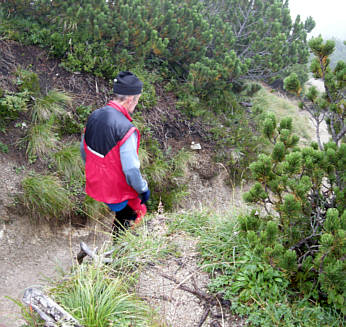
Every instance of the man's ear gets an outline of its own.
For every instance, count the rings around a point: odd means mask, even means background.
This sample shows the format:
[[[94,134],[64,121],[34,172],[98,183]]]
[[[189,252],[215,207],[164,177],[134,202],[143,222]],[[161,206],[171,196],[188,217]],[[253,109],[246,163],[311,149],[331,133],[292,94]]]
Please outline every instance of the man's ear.
[[[130,104],[131,105],[133,98],[132,100],[132,96],[127,96],[125,100],[124,100],[122,104],[123,104],[123,106],[127,108]]]

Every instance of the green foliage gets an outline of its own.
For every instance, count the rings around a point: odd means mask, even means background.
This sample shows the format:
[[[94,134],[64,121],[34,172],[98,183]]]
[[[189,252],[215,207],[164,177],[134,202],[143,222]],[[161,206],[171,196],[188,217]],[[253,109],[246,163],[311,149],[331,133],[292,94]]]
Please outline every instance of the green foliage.
[[[122,326],[127,326],[133,324],[137,326],[150,326],[149,317],[149,309],[144,302],[140,300],[130,293],[126,286],[126,281],[114,275],[114,272],[106,266],[102,265],[82,265],[75,268],[73,273],[58,284],[51,291],[56,301],[60,304],[78,320],[83,326],[96,326],[105,327],[111,324]]]
[[[44,218],[48,220],[56,219],[57,220],[64,220],[70,213],[73,208],[73,204],[68,191],[64,187],[60,181],[56,176],[48,175],[33,174],[24,178],[22,182],[23,192],[23,196],[22,198],[24,206],[28,209],[32,217],[36,220],[40,218]]]
[[[45,122],[49,120],[53,117],[57,117],[63,115],[65,112],[64,108],[68,104],[70,104],[72,100],[70,96],[62,92],[54,90],[50,90],[46,95],[37,99],[36,100],[31,110],[32,120],[35,123],[40,123]]]
[[[243,235],[255,253],[266,262],[289,276],[290,286],[296,288],[306,296],[311,297],[323,303],[323,299],[326,294],[329,303],[339,310],[343,310],[346,286],[341,280],[346,266],[342,259],[345,254],[345,225],[341,216],[345,214],[345,200],[343,191],[345,180],[344,172],[345,164],[343,156],[345,145],[338,146],[334,143],[326,144],[324,150],[318,150],[314,146],[303,148],[296,147],[297,140],[292,133],[292,119],[283,119],[278,126],[273,116],[269,116],[265,121],[264,133],[274,145],[271,156],[262,154],[258,157],[257,161],[250,165],[253,177],[257,181],[248,193],[243,194],[246,202],[260,204],[268,214],[265,218],[254,214],[241,218],[240,222]],[[341,189],[343,195],[338,195]]]
[[[192,154],[184,149],[184,148],[174,154],[170,152],[170,148],[166,153],[162,151],[157,141],[152,137],[150,128],[146,127],[145,126],[139,113],[135,114],[136,125],[139,129],[142,137],[141,142],[141,147],[139,152],[139,156],[141,164],[141,169],[147,181],[152,192],[151,198],[148,205],[150,209],[156,210],[159,203],[162,202],[166,210],[170,210],[176,206],[181,198],[186,195],[186,187],[184,179],[187,172],[188,165],[193,159]]]
[[[330,67],[330,57],[334,51],[335,47],[335,42],[331,40],[323,41],[322,37],[316,37],[309,40],[309,47],[314,56],[315,56],[311,63],[310,69],[315,77],[323,80],[325,91],[321,96],[314,87],[310,88],[307,92],[303,93],[297,75],[293,73],[285,79],[285,90],[292,92],[299,96],[301,101],[301,108],[308,111],[316,123],[318,144],[320,149],[323,149],[319,134],[320,123],[325,120],[328,126],[333,141],[337,144],[344,138],[346,132],[345,121],[345,91],[346,83],[345,79],[346,73],[346,65],[344,61],[339,61],[333,71]]]
[[[245,89],[243,93],[247,96],[252,97],[260,90],[262,89],[262,86],[260,84],[256,83],[248,83],[247,85],[246,83]]]
[[[80,154],[79,143],[76,143],[71,145],[66,146],[62,149],[54,154],[54,159],[57,170],[57,172],[63,176],[64,180],[69,182],[76,181],[83,185],[84,179],[84,164],[81,158]]]
[[[194,1],[157,0],[149,1],[139,0],[123,1],[85,0],[82,7],[73,0],[49,2],[45,0],[36,1],[32,3],[15,0],[3,4],[3,17],[6,21],[8,36],[27,43],[39,44],[48,47],[53,55],[63,58],[63,66],[69,70],[90,72],[108,78],[114,78],[119,67],[126,70],[145,63],[162,71],[163,75],[170,79],[172,75],[186,81],[191,93],[204,99],[221,99],[243,76],[259,79],[267,79],[281,74],[293,65],[306,63],[308,56],[306,41],[306,35],[315,25],[310,17],[303,23],[299,17],[292,21],[287,3],[283,1],[258,1],[251,6],[243,1]]]
[[[290,280],[291,276],[288,270],[277,269],[278,262],[285,256],[285,262],[292,262],[292,251],[285,251],[284,247],[278,241],[282,234],[277,223],[266,217],[259,219],[259,214],[254,210],[251,214],[239,215],[239,228],[233,218],[235,213],[224,214],[218,217],[215,213],[201,212],[191,212],[174,215],[170,222],[169,231],[173,232],[183,230],[198,238],[197,247],[201,256],[200,267],[211,274],[210,291],[222,296],[226,300],[230,300],[230,307],[233,312],[239,315],[246,316],[247,323],[251,326],[302,326],[307,327],[332,326],[336,327],[343,324],[343,315],[332,309],[327,308],[300,297],[295,291],[290,288]]]
[[[108,210],[108,208],[106,204],[102,202],[97,201],[85,194],[85,198],[82,204],[82,212],[88,217],[89,217],[94,220],[99,220],[107,214]]]
[[[115,250],[113,257],[114,260],[111,265],[113,270],[126,277],[130,277],[129,284],[131,280],[139,277],[139,273],[149,265],[160,262],[161,260],[175,252],[176,252],[176,245],[163,234],[162,235],[154,234],[148,230],[146,220],[153,218],[149,216],[146,216],[142,224],[136,228],[136,233],[134,233],[129,230],[121,233],[113,246]]]
[[[338,62],[344,60],[344,59],[346,56],[346,44],[341,40],[336,38],[332,38],[332,41],[335,42],[335,50],[329,59],[330,59],[330,66],[333,70],[335,68]]]
[[[6,92],[1,92],[3,93],[0,97],[0,127],[5,127],[5,124],[9,121],[17,119],[19,115],[19,113],[23,112],[27,110],[27,105],[29,101],[29,95],[27,91],[14,93]]]
[[[68,112],[64,115],[63,115],[59,121],[59,125],[60,125],[59,129],[61,134],[81,134],[85,126],[86,121],[92,110],[91,106],[80,105],[76,107],[75,112]]]
[[[27,92],[33,96],[39,96],[41,91],[40,89],[40,85],[38,75],[34,72],[22,69],[18,69],[16,72],[17,78],[17,85],[19,89],[19,91],[23,92]]]
[[[9,150],[7,145],[3,143],[0,141],[0,152],[3,153],[8,153],[8,149]]]

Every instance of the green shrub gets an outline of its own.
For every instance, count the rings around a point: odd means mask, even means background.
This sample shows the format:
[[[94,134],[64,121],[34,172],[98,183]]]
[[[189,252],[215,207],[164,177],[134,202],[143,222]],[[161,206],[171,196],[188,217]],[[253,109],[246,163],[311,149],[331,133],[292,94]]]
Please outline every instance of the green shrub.
[[[26,70],[22,69],[18,69],[16,72],[17,78],[17,85],[20,91],[23,92],[25,91],[36,97],[37,96],[39,96],[41,92],[40,87],[39,78],[37,74],[31,71]]]
[[[329,305],[338,309],[344,313],[345,308],[346,284],[342,281],[346,265],[343,259],[345,255],[346,205],[344,188],[345,176],[345,164],[344,155],[346,148],[345,143],[338,146],[332,142],[325,144],[323,150],[318,150],[317,144],[304,148],[297,147],[298,138],[292,134],[292,119],[282,119],[279,125],[273,116],[269,116],[264,123],[264,133],[274,145],[271,155],[261,154],[256,162],[249,165],[256,183],[249,192],[244,194],[244,198],[247,202],[260,205],[266,210],[268,216],[262,217],[253,213],[241,219],[241,226],[244,237],[258,256],[262,257],[264,261],[279,270],[284,271],[289,279],[291,288],[295,288],[306,296],[315,300],[324,305],[327,296]]]
[[[277,227],[267,216],[260,220],[257,212],[253,210],[252,215],[231,213],[221,215],[205,212],[191,212],[176,214],[170,219],[169,232],[184,230],[198,239],[197,248],[201,256],[200,267],[211,274],[211,282],[209,286],[209,290],[229,301],[230,309],[236,314],[244,316],[249,326],[277,326],[284,327],[289,326],[316,327],[343,326],[343,315],[331,306],[319,305],[315,302],[301,296],[296,290],[292,289],[290,281],[292,277],[289,270],[277,269],[280,258],[284,256],[283,247],[275,236],[282,236]],[[269,252],[268,245],[269,244],[273,247]],[[271,260],[266,260],[269,256],[271,256]],[[289,259],[289,254],[284,260]]]
[[[48,220],[56,219],[57,220],[64,220],[71,212],[73,208],[73,204],[70,193],[65,189],[61,181],[56,176],[48,175],[33,174],[26,177],[22,180],[23,194],[23,198],[22,196],[24,206],[29,210],[31,216],[35,219],[44,218]]]
[[[89,104],[89,106],[79,105],[76,109],[74,113],[70,112],[67,112],[59,121],[60,128],[59,129],[61,134],[81,134],[85,126],[85,124],[92,110],[92,108]]]
[[[152,192],[152,196],[149,205],[149,209],[156,209],[159,203],[162,202],[166,210],[170,210],[175,207],[176,207],[182,197],[186,196],[186,185],[184,181],[184,177],[186,173],[186,167],[192,159],[191,153],[188,152],[184,149],[180,150],[176,155],[170,157],[165,155],[159,148],[156,142],[155,143],[152,139],[151,142],[146,142],[143,147],[144,147],[149,155],[149,160],[147,164],[143,163],[143,172],[147,179]]]
[[[3,96],[0,99],[0,126],[3,125],[5,126],[6,122],[17,119],[19,115],[19,113],[27,111],[27,105],[29,101],[29,95],[27,91],[22,91],[24,92],[12,93],[8,92],[4,92]]]
[[[3,153],[8,153],[9,150],[7,145],[3,143],[0,141],[0,152]]]

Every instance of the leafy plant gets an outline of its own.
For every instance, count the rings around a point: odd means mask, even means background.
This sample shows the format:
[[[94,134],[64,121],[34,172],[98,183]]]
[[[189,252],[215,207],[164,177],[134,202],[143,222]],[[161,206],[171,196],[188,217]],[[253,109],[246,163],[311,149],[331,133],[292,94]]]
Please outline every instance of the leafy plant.
[[[63,220],[70,214],[73,207],[73,203],[69,193],[63,186],[60,180],[56,176],[48,175],[33,174],[24,178],[22,182],[23,192],[22,200],[24,205],[29,211],[32,217],[36,219],[40,218],[44,218],[48,220],[56,219],[57,220]]]
[[[41,92],[40,87],[39,78],[37,74],[31,71],[25,70],[20,68],[16,70],[17,80],[17,85],[19,89],[21,92],[25,92],[25,91],[34,96],[39,96]]]
[[[238,315],[245,316],[249,326],[278,326],[283,327],[289,326],[316,327],[339,326],[343,324],[343,315],[333,308],[319,305],[314,302],[299,296],[296,290],[291,288],[290,280],[291,276],[287,269],[277,269],[277,260],[267,260],[258,246],[272,244],[274,249],[270,254],[281,253],[281,245],[275,235],[280,235],[270,220],[265,217],[261,220],[255,217],[259,214],[255,210],[251,215],[239,212],[232,212],[217,216],[214,212],[202,212],[185,212],[171,215],[168,232],[185,231],[198,239],[197,248],[201,256],[200,267],[211,274],[211,282],[208,289],[212,292],[223,296],[225,300],[229,300],[231,310]],[[255,231],[244,235],[245,229]],[[269,226],[265,231],[262,227],[268,222]],[[258,247],[254,247],[255,240]]]
[[[27,111],[27,105],[29,101],[29,95],[27,91],[22,91],[24,92],[12,93],[8,92],[4,92],[3,96],[0,99],[0,110],[1,126],[7,121],[18,119],[19,113]]]
[[[7,145],[3,143],[0,141],[0,152],[4,153],[8,153],[9,150]]]

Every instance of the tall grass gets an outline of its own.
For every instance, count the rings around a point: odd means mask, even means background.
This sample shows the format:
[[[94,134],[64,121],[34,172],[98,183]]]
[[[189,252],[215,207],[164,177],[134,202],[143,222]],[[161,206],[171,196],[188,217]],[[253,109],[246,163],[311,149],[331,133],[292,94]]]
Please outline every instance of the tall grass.
[[[109,210],[106,204],[102,202],[97,201],[87,195],[86,195],[83,202],[83,211],[87,216],[88,217],[96,221],[98,221],[105,217]]]
[[[52,120],[47,122],[32,125],[29,130],[27,136],[23,139],[27,141],[27,146],[26,153],[29,158],[45,157],[46,156],[56,149],[59,141],[58,136],[55,132],[54,127],[54,121]]]
[[[150,217],[146,216],[142,224],[136,228],[134,233],[130,231],[125,232],[120,234],[114,246],[115,250],[112,265],[114,270],[118,271],[122,271],[126,274],[129,272],[134,272],[138,273],[142,268],[148,264],[152,264],[165,257],[176,252],[176,245],[170,243],[165,234],[159,235],[154,235],[148,230],[147,221]]]
[[[22,180],[23,194],[23,198],[22,196],[24,206],[30,211],[32,217],[41,218],[45,218],[49,220],[53,218],[59,220],[63,219],[70,214],[73,208],[73,203],[70,197],[70,193],[65,189],[57,177],[50,175],[33,174],[26,177]]]
[[[44,122],[49,120],[53,117],[62,116],[65,112],[65,106],[72,102],[72,98],[67,94],[63,92],[60,92],[56,90],[50,90],[46,96],[36,99],[35,103],[31,110],[32,120],[35,123]]]
[[[58,172],[63,176],[65,180],[70,181],[76,181],[80,182],[84,181],[84,164],[81,158],[80,154],[79,143],[76,143],[71,145],[66,146],[59,151],[54,154],[54,159]]]
[[[76,318],[83,326],[90,327],[131,326],[150,326],[150,311],[148,307],[131,293],[126,285],[126,281],[115,275],[113,270],[106,266],[97,264],[93,265],[83,265],[76,267],[73,275],[61,283],[51,290],[54,299]]]

